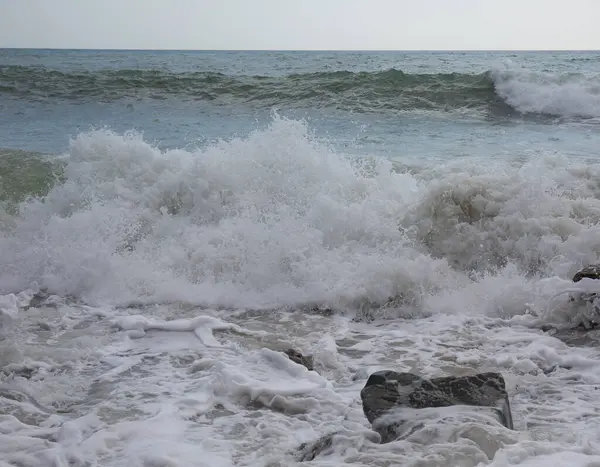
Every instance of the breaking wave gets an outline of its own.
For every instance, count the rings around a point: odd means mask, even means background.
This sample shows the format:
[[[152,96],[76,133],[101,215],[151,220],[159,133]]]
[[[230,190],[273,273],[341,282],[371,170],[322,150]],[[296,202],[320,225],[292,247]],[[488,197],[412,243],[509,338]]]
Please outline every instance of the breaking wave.
[[[600,193],[597,170],[553,156],[529,161],[519,168],[462,161],[462,169],[437,166],[417,175],[398,171],[389,160],[370,157],[350,158],[331,149],[327,142],[317,141],[303,123],[276,117],[267,130],[195,151],[157,149],[134,133],[121,135],[106,131],[83,133],[73,140],[60,180],[45,195],[20,202],[19,213],[0,225],[0,293],[25,290],[33,281],[55,294],[80,296],[91,302],[114,303],[184,301],[219,307],[261,307],[306,306],[360,307],[367,303],[382,305],[396,297],[406,307],[423,310],[440,306],[433,297],[439,292],[459,289],[491,273],[522,277],[568,277],[578,268],[597,259],[600,248]]]
[[[242,102],[252,106],[269,108],[283,106],[321,108],[334,108],[358,112],[380,112],[418,109],[448,111],[459,109],[476,109],[503,116],[515,114],[538,114],[569,117],[600,117],[600,77],[568,74],[535,73],[513,67],[499,67],[480,74],[451,73],[435,74],[409,74],[397,69],[375,72],[334,71],[280,76],[229,76],[223,73],[203,72],[176,72],[148,69],[135,69],[65,72],[30,66],[2,66],[0,70],[0,95],[37,100],[112,101],[124,98],[143,99],[166,99],[174,97],[213,102],[216,106]]]

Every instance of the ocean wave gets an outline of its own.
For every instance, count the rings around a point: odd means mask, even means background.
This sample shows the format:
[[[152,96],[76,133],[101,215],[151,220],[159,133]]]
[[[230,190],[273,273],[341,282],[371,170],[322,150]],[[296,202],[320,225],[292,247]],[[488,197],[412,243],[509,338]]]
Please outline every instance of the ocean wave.
[[[266,107],[303,104],[320,107],[337,107],[362,111],[373,111],[389,109],[429,109],[442,108],[451,109],[492,104],[501,104],[493,91],[493,84],[486,74],[476,75],[460,74],[414,75],[393,69],[385,71],[356,73],[344,71],[289,75],[284,77],[252,76],[228,76],[222,73],[204,72],[178,73],[161,70],[107,70],[92,72],[61,72],[38,67],[6,66],[0,68],[0,93],[35,100],[60,99],[79,101],[96,100],[110,101],[122,98],[142,98],[165,99],[171,96],[183,96],[191,99],[225,103],[235,99]]]
[[[359,112],[380,112],[419,109],[450,111],[458,109],[478,109],[498,115],[543,114],[568,117],[600,117],[600,78],[571,74],[535,73],[513,67],[496,68],[480,74],[451,73],[435,74],[412,74],[393,69],[376,72],[361,72],[339,71],[297,74],[280,77],[266,76],[229,76],[223,73],[207,72],[176,73],[164,70],[138,70],[134,69],[68,72],[49,70],[42,67],[4,66],[0,68],[0,95],[39,100],[59,99],[78,102],[95,101],[112,101],[124,98],[143,99],[167,99],[174,96],[201,101],[210,101],[216,105],[225,105],[240,101],[257,107],[302,106],[316,108],[334,108]]]
[[[595,169],[553,157],[531,160],[519,168],[467,162],[461,169],[437,166],[417,175],[396,171],[390,161],[372,157],[348,158],[315,139],[303,123],[276,117],[268,129],[197,151],[173,150],[161,151],[134,133],[120,135],[107,131],[84,133],[73,139],[62,177],[43,197],[22,201],[12,222],[0,224],[0,293],[23,290],[35,281],[52,293],[82,297],[87,301],[118,304],[187,301],[208,306],[235,307],[329,306],[361,309],[365,306],[399,306],[422,313],[441,307],[435,296],[451,294],[488,274],[508,274],[516,286],[523,287],[523,277],[568,277],[585,263],[597,260],[600,249],[600,192]],[[502,294],[503,307],[523,310],[523,302]]]
[[[567,73],[557,74],[545,72],[534,72],[513,67],[500,67],[490,71],[490,76],[494,83],[495,91],[508,105],[524,114],[539,114],[563,117],[576,117],[591,118],[600,117],[600,75],[588,76],[577,73]]]
[[[57,181],[61,180],[63,167],[61,162],[44,154],[28,151],[0,148],[0,208],[12,213],[16,212],[19,203],[30,197],[41,197],[47,194]]]

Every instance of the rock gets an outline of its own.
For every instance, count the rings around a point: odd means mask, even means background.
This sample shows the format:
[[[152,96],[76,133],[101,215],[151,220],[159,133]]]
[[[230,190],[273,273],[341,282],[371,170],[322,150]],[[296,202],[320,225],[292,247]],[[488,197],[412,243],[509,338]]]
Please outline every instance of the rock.
[[[7,365],[2,371],[3,374],[12,377],[18,376],[27,379],[32,379],[33,375],[37,373],[39,369],[32,367],[28,367],[24,365]]]
[[[315,459],[315,457],[323,453],[326,454],[331,450],[334,437],[338,432],[323,436],[316,441],[312,443],[303,443],[299,448],[299,453],[298,460],[302,462],[307,461],[311,461]]]
[[[311,313],[316,314],[327,317],[330,317],[334,315],[334,309],[329,307],[325,307],[323,308],[317,305],[316,305],[309,309]]]
[[[305,366],[308,370],[313,371],[314,369],[313,358],[309,356],[305,356],[299,352],[295,350],[290,348],[290,349],[285,350],[285,354],[293,361],[298,364]]]
[[[371,375],[361,392],[363,411],[375,431],[381,435],[382,443],[390,442],[410,435],[414,429],[421,428],[423,424],[414,424],[414,409],[424,409],[457,406],[467,406],[483,408],[495,415],[500,423],[509,429],[513,429],[511,410],[504,379],[501,374],[492,372],[460,377],[444,377],[428,380],[410,373],[400,373],[392,371],[379,371]]]
[[[576,273],[573,278],[573,282],[578,282],[585,278],[596,279],[600,279],[600,265],[589,265]]]
[[[573,302],[585,303],[589,304],[588,309],[581,318],[581,321],[578,326],[587,329],[594,328],[598,326],[600,319],[600,303],[597,303],[598,294],[594,293],[578,293],[575,295],[571,295],[570,300]],[[572,280],[576,283],[581,281],[583,279],[592,279],[596,280],[600,279],[600,265],[588,265],[579,271],[574,275]]]

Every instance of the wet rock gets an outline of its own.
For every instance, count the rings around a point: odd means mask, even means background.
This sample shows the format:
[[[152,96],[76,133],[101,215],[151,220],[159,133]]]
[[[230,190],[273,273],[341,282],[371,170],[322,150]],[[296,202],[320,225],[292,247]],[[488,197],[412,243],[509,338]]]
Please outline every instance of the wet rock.
[[[587,303],[589,306],[587,311],[581,318],[578,328],[589,329],[597,327],[600,322],[600,303],[598,303],[598,294],[594,293],[579,293],[570,296],[571,302]],[[591,279],[596,280],[600,279],[600,265],[588,265],[576,273],[573,277],[573,282],[577,283],[584,279]]]
[[[318,455],[323,454],[327,454],[331,452],[334,437],[338,432],[321,437],[316,441],[312,443],[303,443],[299,448],[299,453],[298,458],[301,462],[314,460]]]
[[[46,288],[42,288],[37,291],[24,309],[35,308],[44,305],[44,303],[50,296]]]
[[[596,279],[600,279],[600,265],[589,265],[576,273],[573,278],[573,282],[578,282],[585,278]]]
[[[327,307],[321,307],[317,305],[314,306],[310,308],[310,313],[328,317],[329,317],[333,316],[335,312],[333,308]]]
[[[310,356],[305,356],[301,353],[295,350],[290,348],[285,350],[285,354],[293,361],[298,364],[305,366],[308,370],[313,371],[314,367],[313,358]]]
[[[9,365],[1,371],[3,374],[8,376],[15,377],[15,376],[20,377],[27,379],[31,379],[36,372],[37,374],[38,368],[28,367],[24,365]]]
[[[444,377],[428,380],[410,373],[400,373],[392,371],[379,371],[371,375],[361,392],[363,411],[375,431],[381,435],[382,444],[406,437],[412,433],[411,428],[420,428],[424,425],[414,424],[415,409],[424,409],[457,406],[470,406],[474,408],[483,408],[495,415],[500,423],[509,429],[513,429],[511,410],[504,379],[501,374],[492,372],[460,377]]]

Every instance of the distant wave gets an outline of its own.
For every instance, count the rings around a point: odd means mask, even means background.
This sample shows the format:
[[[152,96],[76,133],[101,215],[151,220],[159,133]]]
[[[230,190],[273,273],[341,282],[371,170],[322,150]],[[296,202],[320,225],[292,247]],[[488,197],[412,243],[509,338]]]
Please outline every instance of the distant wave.
[[[569,74],[534,73],[512,68],[498,68],[479,74],[450,73],[436,74],[410,74],[394,69],[377,72],[360,72],[340,71],[290,75],[282,77],[264,76],[231,76],[220,73],[206,72],[177,73],[163,70],[109,70],[69,73],[37,67],[5,66],[0,68],[0,95],[43,101],[57,99],[81,102],[90,101],[114,101],[122,98],[145,99],[167,99],[173,96],[201,101],[212,101],[216,106],[242,102],[257,107],[290,106],[294,107],[333,108],[358,112],[379,112],[417,109],[450,111],[460,109],[477,109],[490,112],[496,115],[531,114],[572,117],[600,117],[600,78]]]
[[[511,67],[492,69],[488,74],[494,83],[496,93],[509,105],[524,114],[530,113],[566,117],[600,117],[600,75],[590,77],[579,73],[562,73],[534,72],[523,69]]]

